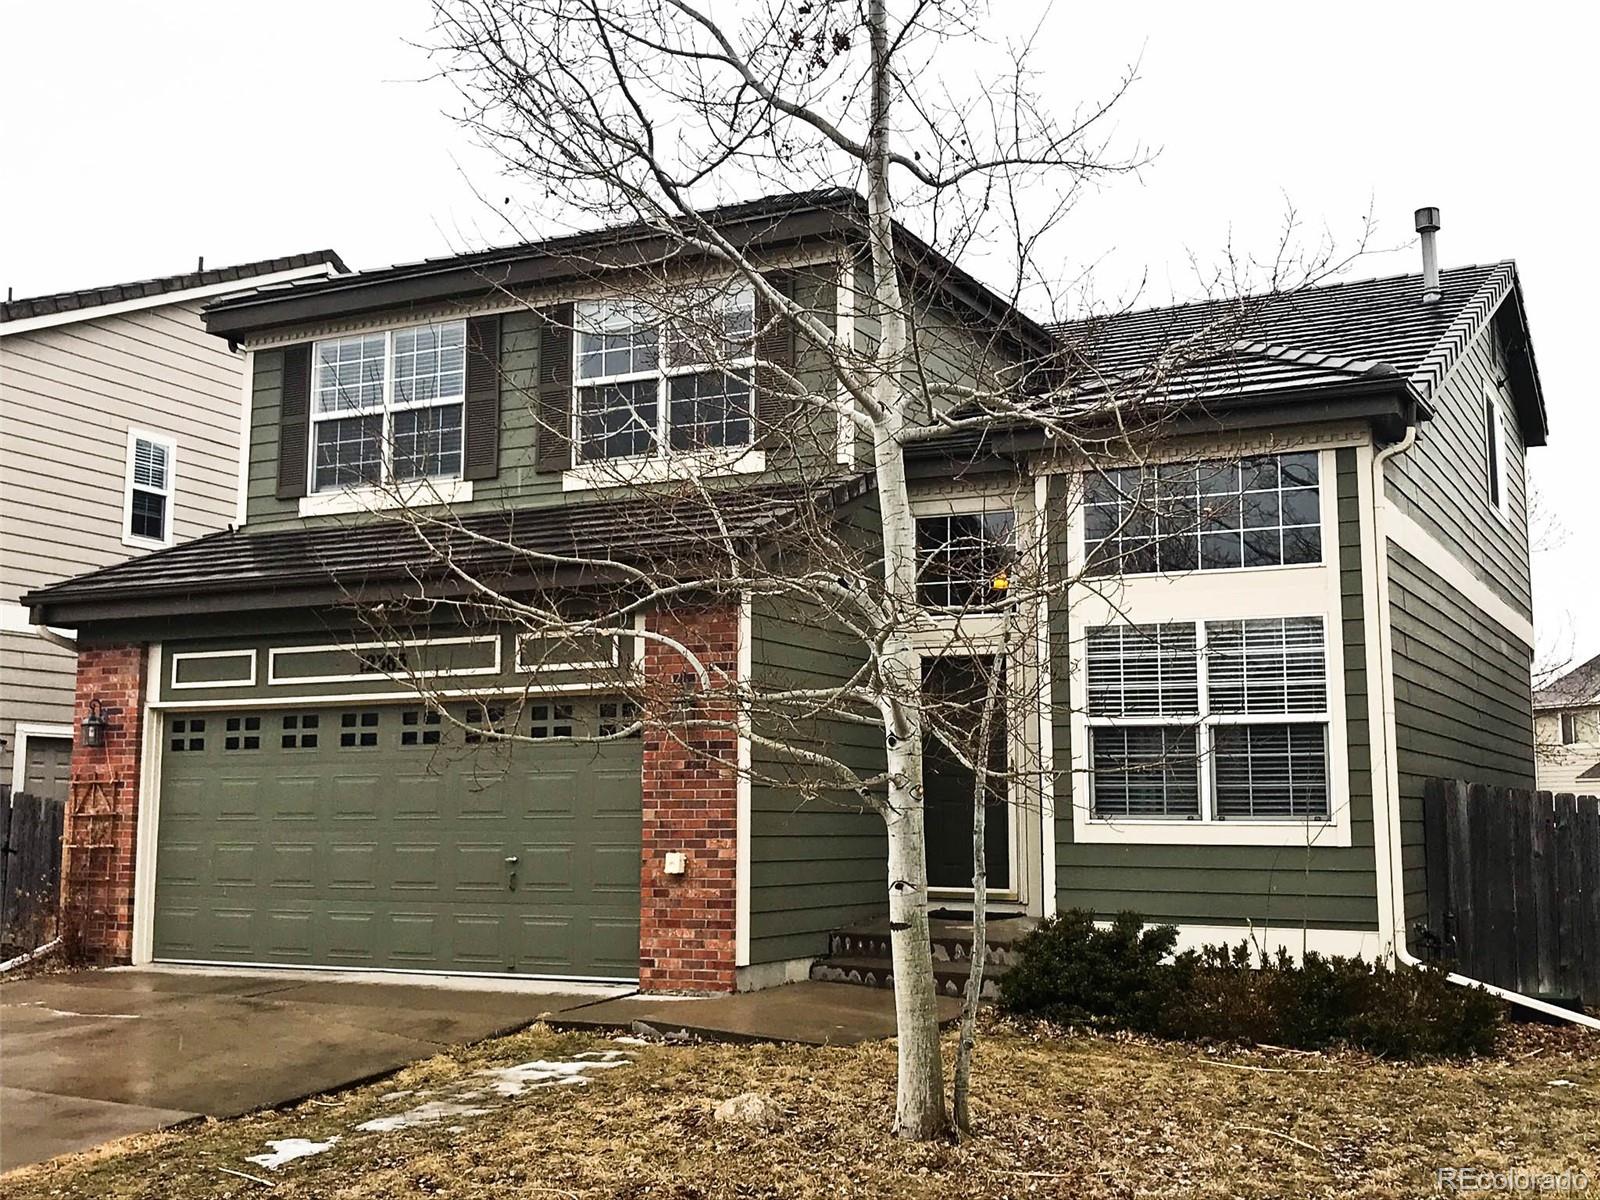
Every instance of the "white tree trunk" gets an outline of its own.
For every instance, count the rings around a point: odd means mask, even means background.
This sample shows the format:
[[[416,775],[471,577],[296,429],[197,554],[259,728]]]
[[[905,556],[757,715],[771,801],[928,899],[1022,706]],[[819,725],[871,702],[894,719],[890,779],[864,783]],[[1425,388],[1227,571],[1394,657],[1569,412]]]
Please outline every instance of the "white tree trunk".
[[[889,764],[892,778],[885,815],[888,846],[888,901],[898,1044],[898,1077],[895,1130],[902,1137],[923,1140],[938,1136],[946,1129],[941,1052],[929,925],[920,728],[911,731],[903,727],[890,735]]]

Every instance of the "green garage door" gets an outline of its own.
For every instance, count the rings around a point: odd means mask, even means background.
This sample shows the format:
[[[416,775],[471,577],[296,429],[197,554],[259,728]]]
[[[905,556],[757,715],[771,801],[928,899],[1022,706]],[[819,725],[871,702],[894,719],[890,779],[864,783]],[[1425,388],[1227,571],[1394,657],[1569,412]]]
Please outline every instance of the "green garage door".
[[[164,731],[153,949],[157,959],[609,978],[637,977],[641,822],[640,743],[636,738],[593,744],[571,740],[589,731],[612,732],[624,707],[614,699],[570,699],[527,702],[514,709],[464,707],[451,713],[474,724],[512,722],[537,742],[504,743],[465,732],[421,708],[384,705],[168,714]]]

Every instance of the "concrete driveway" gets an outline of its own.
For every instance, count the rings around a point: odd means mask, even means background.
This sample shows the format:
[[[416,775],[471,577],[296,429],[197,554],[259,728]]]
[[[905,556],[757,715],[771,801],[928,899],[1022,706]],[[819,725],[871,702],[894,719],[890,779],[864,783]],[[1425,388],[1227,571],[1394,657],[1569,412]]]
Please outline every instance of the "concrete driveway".
[[[445,1049],[519,1029],[541,1018],[628,993],[632,988],[470,980],[440,985],[415,977],[380,977],[324,973],[146,968],[71,973],[0,984],[0,1171],[200,1116],[224,1117],[275,1106],[386,1073]]]

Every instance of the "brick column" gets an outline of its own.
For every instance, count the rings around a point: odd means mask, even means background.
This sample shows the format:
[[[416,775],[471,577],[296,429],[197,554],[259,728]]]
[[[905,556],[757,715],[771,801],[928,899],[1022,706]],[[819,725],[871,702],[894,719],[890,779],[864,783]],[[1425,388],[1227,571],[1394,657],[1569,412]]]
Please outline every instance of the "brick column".
[[[737,707],[711,697],[688,709],[669,702],[693,690],[697,676],[679,651],[652,639],[645,642],[644,670],[651,717],[644,732],[640,952],[640,981],[644,991],[727,992],[735,989],[736,945],[737,771],[719,764],[736,762],[739,738],[732,727]],[[727,681],[738,678],[739,607],[734,603],[711,607],[687,608],[651,615],[648,627],[681,643]],[[682,852],[687,864],[683,874],[666,874],[666,856]]]
[[[78,654],[70,792],[64,824],[61,890],[63,932],[68,953],[91,963],[125,963],[131,961],[134,887],[134,863],[141,757],[142,710],[145,694],[146,653],[143,644],[81,649]],[[81,731],[91,700],[98,700],[110,725],[101,748],[85,747]]]

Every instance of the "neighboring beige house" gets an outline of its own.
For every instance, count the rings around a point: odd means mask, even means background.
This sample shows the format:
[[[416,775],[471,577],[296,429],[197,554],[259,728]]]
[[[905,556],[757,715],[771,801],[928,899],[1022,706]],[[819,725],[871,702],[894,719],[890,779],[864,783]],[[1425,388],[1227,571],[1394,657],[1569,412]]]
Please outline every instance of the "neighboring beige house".
[[[1538,786],[1546,791],[1600,794],[1600,656],[1595,657],[1534,693]]]
[[[331,250],[180,274],[80,291],[6,301],[0,308],[0,781],[16,789],[64,796],[71,748],[75,665],[71,630],[38,631],[18,601],[27,591],[225,527],[239,519],[242,423],[248,419],[244,355],[203,330],[201,306],[242,289],[343,272],[345,266]]]

